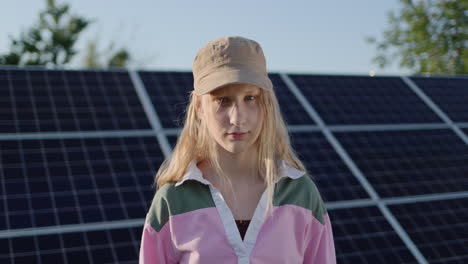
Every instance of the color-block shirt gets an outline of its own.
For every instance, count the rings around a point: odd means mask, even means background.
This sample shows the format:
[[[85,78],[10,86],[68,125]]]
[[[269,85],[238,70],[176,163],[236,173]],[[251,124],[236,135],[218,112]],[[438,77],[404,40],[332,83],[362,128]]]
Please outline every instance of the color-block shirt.
[[[243,240],[236,225],[233,215],[218,189],[205,179],[193,160],[185,175],[179,182],[166,184],[157,190],[145,220],[140,249],[139,263],[200,263],[204,264],[219,263],[231,264],[296,263],[317,263],[321,264],[336,263],[335,249],[330,219],[316,185],[306,173],[291,167],[282,161],[279,170],[279,177],[275,184],[272,214],[266,214],[266,189],[262,194]]]

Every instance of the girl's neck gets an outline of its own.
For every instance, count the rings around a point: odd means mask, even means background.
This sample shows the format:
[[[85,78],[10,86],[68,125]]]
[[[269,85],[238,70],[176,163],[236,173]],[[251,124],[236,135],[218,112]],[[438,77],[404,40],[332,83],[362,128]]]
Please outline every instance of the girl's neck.
[[[253,184],[262,183],[263,181],[258,172],[258,168],[257,164],[256,153],[253,151],[233,154],[225,151],[225,153],[220,153],[218,161],[223,172],[230,180],[234,184]],[[208,161],[202,161],[198,166],[202,171],[205,178],[210,178],[215,181],[222,182],[218,180],[217,174],[215,170]]]

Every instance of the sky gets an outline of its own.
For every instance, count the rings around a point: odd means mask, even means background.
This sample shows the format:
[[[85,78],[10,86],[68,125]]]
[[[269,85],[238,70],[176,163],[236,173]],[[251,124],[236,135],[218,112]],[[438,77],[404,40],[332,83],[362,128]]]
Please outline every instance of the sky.
[[[74,0],[57,0],[58,3],[70,3],[71,12],[95,20],[83,33],[76,45],[79,52],[83,50],[89,40],[97,39],[101,50],[105,51],[113,40],[120,47],[126,47],[135,58],[131,65],[132,68],[140,69],[172,71],[191,71],[192,63],[196,53],[202,46],[211,40],[222,36],[237,35],[255,40],[262,46],[267,62],[268,72],[324,74],[367,75],[372,71],[378,75],[406,75],[411,73],[408,69],[400,68],[397,62],[382,70],[370,61],[376,56],[376,47],[364,41],[367,35],[382,39],[382,33],[389,27],[387,13],[392,10],[397,11],[399,7],[398,0],[285,0],[239,0],[233,1],[211,0],[173,0],[169,1],[147,0]],[[9,48],[9,36],[18,37],[20,32],[26,30],[38,21],[38,13],[45,8],[45,0],[17,0],[13,1],[3,1],[0,19],[0,54],[6,53]],[[69,67],[82,68],[82,58],[77,55]]]

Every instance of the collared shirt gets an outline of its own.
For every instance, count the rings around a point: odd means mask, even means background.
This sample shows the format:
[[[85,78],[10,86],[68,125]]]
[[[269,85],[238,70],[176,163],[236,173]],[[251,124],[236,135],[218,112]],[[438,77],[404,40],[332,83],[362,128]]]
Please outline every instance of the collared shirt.
[[[236,225],[235,220],[220,191],[206,179],[194,161],[190,163],[187,172],[179,182],[166,184],[157,190],[145,220],[140,249],[140,263],[259,263],[336,263],[335,251],[330,220],[322,199],[316,185],[306,173],[289,166],[282,160],[279,169],[279,176],[275,183],[272,214],[267,215],[265,211],[267,199],[265,189],[258,203],[243,241]]]

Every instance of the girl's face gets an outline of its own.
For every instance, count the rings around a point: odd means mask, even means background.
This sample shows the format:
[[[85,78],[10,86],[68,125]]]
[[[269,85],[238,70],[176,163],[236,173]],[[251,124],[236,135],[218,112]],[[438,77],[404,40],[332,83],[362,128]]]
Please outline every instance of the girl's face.
[[[260,94],[260,88],[254,85],[237,83],[239,84],[232,84],[219,88],[208,94],[202,95],[199,110],[199,117],[206,124],[211,137],[223,148],[227,151],[233,153],[239,153],[250,149],[255,142],[260,132],[263,120],[259,98]]]

